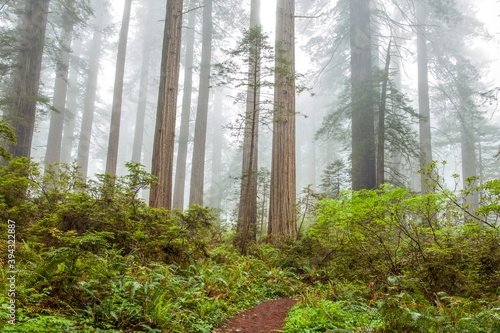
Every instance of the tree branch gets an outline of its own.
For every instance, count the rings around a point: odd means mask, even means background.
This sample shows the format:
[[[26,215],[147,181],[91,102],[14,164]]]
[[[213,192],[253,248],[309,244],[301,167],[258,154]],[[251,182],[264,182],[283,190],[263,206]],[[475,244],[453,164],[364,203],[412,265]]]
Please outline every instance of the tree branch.
[[[0,12],[10,1],[11,0],[7,0],[4,4],[3,3],[1,7],[0,8]]]

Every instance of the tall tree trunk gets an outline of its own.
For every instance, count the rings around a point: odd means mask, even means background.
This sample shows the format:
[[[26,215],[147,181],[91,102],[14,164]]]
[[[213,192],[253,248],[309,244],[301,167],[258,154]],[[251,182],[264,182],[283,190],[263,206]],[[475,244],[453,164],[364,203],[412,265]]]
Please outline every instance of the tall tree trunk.
[[[429,89],[428,84],[428,61],[426,35],[426,30],[425,26],[426,22],[425,15],[425,10],[423,6],[422,0],[418,0],[416,6],[417,28],[417,51],[418,73],[418,95],[419,113],[421,117],[419,124],[420,150],[420,168],[424,169],[427,164],[432,163],[431,135],[430,116]],[[421,190],[422,194],[431,192],[431,187],[428,186],[427,175],[421,174]]]
[[[223,98],[224,96],[221,90],[216,90],[215,94],[213,118],[213,131],[212,142],[213,144],[212,161],[211,189],[210,206],[216,209],[221,209],[221,192],[222,170],[222,152],[224,141],[224,137],[221,131],[222,121]]]
[[[13,128],[17,141],[16,145],[8,143],[6,149],[15,157],[31,157],[31,148],[35,122],[36,106],[39,89],[44,43],[47,21],[48,9],[50,0],[39,0],[37,1],[27,1],[20,25],[21,40],[18,64],[14,73],[12,94],[13,100],[12,104],[8,106],[5,119]]]
[[[371,83],[372,75],[372,67],[370,21],[370,0],[351,0],[350,5],[350,20],[351,70],[351,93],[352,115],[352,190],[371,189],[376,188],[375,138],[374,131],[374,101]]]
[[[385,121],[386,109],[387,87],[389,79],[391,41],[389,41],[386,57],[384,72],[382,88],[380,96],[379,116],[378,123],[378,137],[377,141],[378,145],[377,150],[377,168],[376,187],[380,188],[385,181]]]
[[[185,62],[184,81],[182,107],[180,129],[178,140],[178,148],[176,166],[175,181],[173,199],[173,207],[180,210],[184,210],[184,197],[186,177],[187,155],[188,147],[192,92],[193,78],[194,47],[195,35],[195,11],[190,11],[188,18],[188,26],[186,34],[186,47]]]
[[[401,47],[398,42],[401,37],[401,29],[398,27],[394,27],[394,45],[393,49],[395,50],[391,59],[391,64],[394,72],[393,77],[394,82],[397,89],[401,92],[401,70],[402,66],[401,61]],[[393,184],[403,185],[402,176],[403,171],[402,166],[402,154],[400,151],[392,149],[394,147],[391,147],[391,177],[390,182]],[[398,18],[400,14],[400,11],[396,9],[394,15]]]
[[[90,144],[92,131],[95,103],[97,91],[97,84],[99,69],[102,44],[102,28],[104,24],[104,20],[106,15],[105,9],[101,8],[102,11],[97,12],[92,41],[90,47],[90,57],[88,73],[86,90],[85,94],[79,143],[78,147],[77,160],[81,172],[84,177],[86,177],[88,172],[88,167]]]
[[[115,77],[112,110],[110,130],[106,167],[106,173],[112,175],[116,175],[118,155],[119,137],[120,129],[121,111],[123,94],[124,72],[125,65],[128,34],[131,10],[131,6],[132,0],[126,0],[125,3],[119,40]]]
[[[243,150],[242,171],[240,199],[237,230],[242,230],[242,253],[246,254],[246,243],[249,230],[251,240],[256,240],[257,210],[257,182],[258,160],[258,143],[260,96],[260,90],[259,86],[260,78],[260,62],[261,52],[255,46],[249,57],[248,85],[245,116]],[[251,0],[251,8],[250,29],[260,25],[260,0]]]
[[[212,31],[212,0],[204,0],[203,17],[203,26],[202,49],[200,75],[199,91],[195,127],[192,167],[191,173],[190,196],[189,205],[195,204],[203,206],[204,186],[204,172],[205,160],[206,138],[210,77],[211,55]]]
[[[61,44],[62,52],[61,59],[57,62],[56,69],[56,75],[53,99],[53,105],[54,109],[51,113],[50,123],[45,160],[45,165],[53,164],[59,162],[60,162],[64,120],[65,116],[66,98],[68,86],[69,60],[73,28],[73,24],[66,21],[63,28]],[[65,15],[71,15],[71,13],[65,13]],[[64,22],[68,19],[63,18]],[[65,10],[69,12],[69,8]]]
[[[155,11],[151,1],[149,4],[148,12],[143,33],[143,38],[141,68],[140,82],[139,99],[137,109],[135,125],[134,139],[132,155],[132,161],[140,163],[141,160],[144,132],[145,115],[146,111],[148,90],[149,70],[152,35],[150,29],[152,24]]]
[[[79,93],[78,84],[78,79],[79,73],[78,62],[81,51],[81,39],[74,39],[72,47],[73,60],[70,60],[70,69],[68,85],[68,91],[66,99],[66,107],[64,117],[64,121],[61,154],[61,162],[66,163],[71,163],[72,158],[71,157],[73,145],[75,125],[78,106],[77,98]]]
[[[171,211],[172,199],[172,182],[175,135],[176,107],[180,65],[180,56],[182,28],[182,22],[183,0],[169,0],[167,4],[162,55],[161,72],[157,111],[152,163],[152,174],[157,177],[159,184],[152,187],[151,189],[149,201],[151,207],[159,208],[161,207]]]
[[[295,58],[294,45],[295,41],[294,34],[294,0],[277,0],[276,40],[276,64],[273,124],[272,165],[268,233],[271,242],[279,242],[282,237],[296,237],[296,180],[295,157]]]

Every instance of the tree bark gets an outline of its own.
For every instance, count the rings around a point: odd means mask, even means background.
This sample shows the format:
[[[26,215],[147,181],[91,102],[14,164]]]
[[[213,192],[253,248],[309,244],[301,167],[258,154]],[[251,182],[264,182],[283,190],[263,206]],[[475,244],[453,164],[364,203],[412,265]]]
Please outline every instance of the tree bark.
[[[153,23],[154,9],[151,1],[149,4],[148,12],[143,33],[142,57],[141,64],[140,86],[139,95],[139,99],[137,109],[135,125],[134,139],[132,155],[132,161],[139,163],[141,162],[142,150],[144,134],[144,129],[145,117],[147,102],[148,89],[149,71],[152,35],[150,32],[151,23]]]
[[[8,143],[6,147],[9,152],[15,157],[30,157],[32,141],[35,123],[36,106],[39,89],[45,35],[47,23],[48,9],[50,0],[39,0],[37,1],[27,1],[20,25],[21,40],[18,65],[13,75],[12,104],[8,106],[5,119],[13,128],[17,140],[17,144]]]
[[[57,62],[56,69],[56,75],[53,99],[53,105],[54,109],[51,113],[50,123],[45,160],[46,167],[50,164],[60,162],[61,158],[61,152],[63,132],[64,120],[66,112],[65,110],[68,85],[69,61],[71,42],[73,31],[73,23],[65,22],[63,29],[61,45],[62,49],[61,59]],[[67,13],[66,15],[71,15],[71,13]]]
[[[246,248],[247,234],[251,232],[250,239],[255,241],[256,237],[257,213],[257,182],[258,160],[258,144],[260,96],[260,90],[259,86],[260,78],[260,63],[261,51],[254,49],[249,56],[249,63],[247,97],[245,116],[243,149],[242,172],[239,209],[237,230],[243,230],[242,239],[242,254],[246,255]],[[251,6],[250,29],[260,25],[260,0],[251,0]]]
[[[120,128],[121,113],[123,94],[124,73],[126,56],[126,52],[132,0],[126,0],[125,3],[119,40],[114,87],[111,121],[106,166],[106,173],[112,175],[116,175]]]
[[[294,0],[277,0],[276,40],[276,62],[273,127],[272,161],[270,199],[268,233],[270,242],[277,243],[284,237],[296,238],[296,180],[295,157],[295,58],[294,45],[295,41],[294,34]]]
[[[171,210],[172,200],[172,181],[175,134],[176,107],[180,65],[180,55],[182,28],[182,22],[183,0],[169,0],[167,4],[162,55],[160,85],[159,92],[152,163],[152,174],[157,177],[159,183],[151,188],[149,202],[151,207]]]
[[[419,114],[421,118],[419,122],[420,154],[420,168],[424,169],[427,164],[432,163],[431,133],[430,118],[429,87],[428,86],[428,62],[426,34],[425,23],[426,25],[425,14],[425,9],[423,6],[422,0],[418,0],[416,6],[417,28],[417,52],[418,74],[418,94]],[[421,174],[421,191],[423,194],[431,192],[431,187],[428,186],[427,175]]]
[[[78,59],[81,53],[81,40],[77,39],[73,41],[72,49],[73,59],[77,61],[70,60],[70,69],[68,85],[68,91],[66,99],[66,105],[64,119],[63,134],[61,152],[61,162],[66,163],[71,163],[72,159],[71,157],[73,145],[75,125],[78,106],[77,98],[79,93],[78,84],[79,69],[78,66]]]
[[[188,18],[188,26],[186,34],[186,45],[185,64],[184,79],[183,94],[181,118],[180,129],[178,140],[178,146],[176,166],[175,181],[173,199],[173,208],[184,210],[184,197],[186,177],[187,157],[189,134],[193,77],[194,48],[195,34],[195,11],[190,11]]]
[[[97,13],[94,29],[92,42],[90,48],[90,58],[85,96],[80,135],[77,157],[77,162],[80,168],[80,171],[85,178],[88,172],[88,166],[90,145],[96,96],[97,92],[97,83],[99,70],[102,42],[102,29],[106,13],[104,8],[101,8],[102,11]]]
[[[204,185],[204,173],[205,159],[206,139],[208,108],[211,58],[212,28],[212,0],[205,0],[203,11],[203,26],[202,49],[200,75],[199,91],[195,127],[192,167],[191,173],[190,196],[189,205],[197,204],[203,207]]]
[[[374,131],[374,101],[371,83],[372,75],[371,41],[370,22],[370,9],[369,0],[351,0],[350,5],[350,20],[351,70],[351,93],[352,115],[352,190],[371,189],[376,188],[375,138]]]

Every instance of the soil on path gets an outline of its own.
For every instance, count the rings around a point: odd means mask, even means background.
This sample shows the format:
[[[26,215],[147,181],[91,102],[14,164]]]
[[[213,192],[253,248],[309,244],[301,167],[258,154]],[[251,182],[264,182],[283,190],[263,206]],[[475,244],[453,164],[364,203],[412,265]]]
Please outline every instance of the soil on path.
[[[268,333],[277,332],[283,329],[284,324],[284,320],[287,316],[289,311],[299,300],[299,298],[288,298],[286,299],[282,299],[267,301],[251,309],[245,311],[238,316],[228,321],[226,327],[214,329],[213,333]]]

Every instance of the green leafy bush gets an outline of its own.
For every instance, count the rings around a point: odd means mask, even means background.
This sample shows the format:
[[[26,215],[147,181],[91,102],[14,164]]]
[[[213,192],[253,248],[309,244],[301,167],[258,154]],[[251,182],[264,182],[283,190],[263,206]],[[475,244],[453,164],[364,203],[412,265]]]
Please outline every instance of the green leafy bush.
[[[415,195],[406,189],[387,186],[380,190],[351,192],[344,192],[337,200],[326,199],[318,203],[317,222],[310,228],[310,234],[319,244],[325,259],[334,267],[329,270],[336,272],[339,277],[353,277],[368,281],[378,276],[383,277],[405,275],[415,276],[424,281],[430,293],[444,291],[454,294],[468,294],[478,288],[484,291],[489,287],[496,288],[499,281],[497,277],[500,270],[499,235],[497,228],[483,227],[471,220],[464,220],[463,210],[455,205],[457,198],[451,193],[445,191],[423,195]]]

